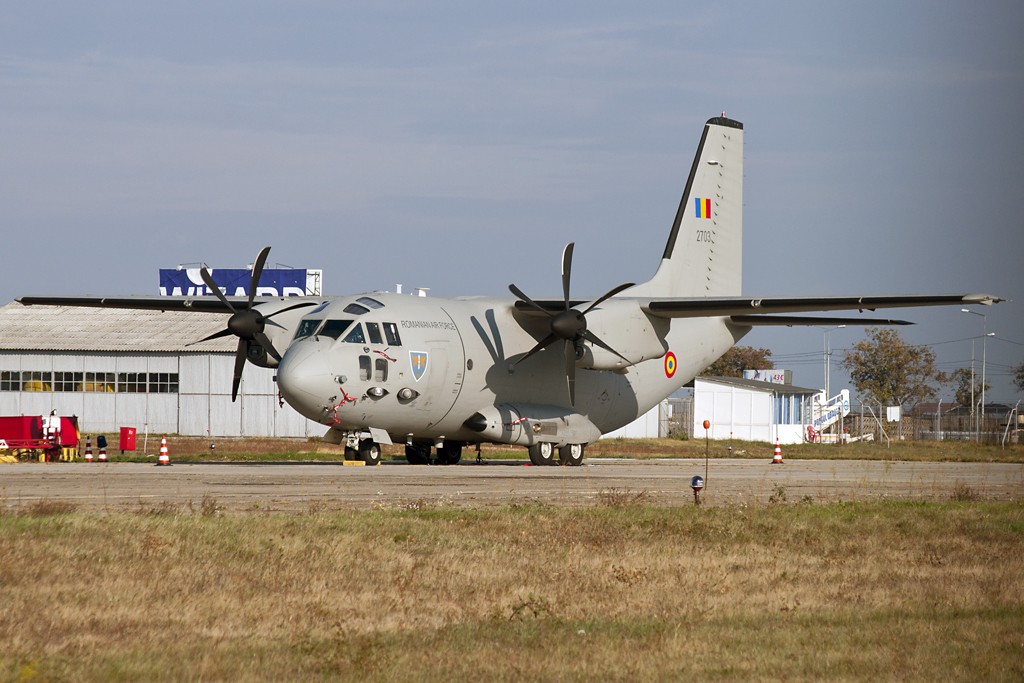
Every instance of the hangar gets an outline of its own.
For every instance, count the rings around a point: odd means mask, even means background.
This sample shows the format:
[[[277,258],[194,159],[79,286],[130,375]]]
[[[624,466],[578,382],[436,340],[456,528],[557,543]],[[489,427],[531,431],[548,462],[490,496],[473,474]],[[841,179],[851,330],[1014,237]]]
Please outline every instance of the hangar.
[[[247,365],[236,402],[230,401],[236,338],[228,337],[196,344],[192,343],[225,327],[227,315],[215,313],[132,310],[23,305],[14,302],[0,308],[0,415],[45,415],[55,409],[59,415],[77,415],[83,432],[112,433],[122,426],[134,426],[141,433],[211,436],[323,436],[324,426],[307,420],[279,399],[273,370]]]

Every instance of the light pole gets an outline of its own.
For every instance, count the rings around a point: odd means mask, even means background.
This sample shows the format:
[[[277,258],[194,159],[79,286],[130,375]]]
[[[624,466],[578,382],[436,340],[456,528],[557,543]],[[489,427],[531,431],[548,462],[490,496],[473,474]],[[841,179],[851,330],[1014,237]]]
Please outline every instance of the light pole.
[[[983,318],[983,354],[982,371],[981,394],[981,408],[976,440],[980,442],[980,433],[984,424],[985,416],[985,401],[986,379],[986,358],[987,336],[994,336],[994,333],[987,333],[987,316],[983,314],[962,307],[962,312],[979,316]],[[973,402],[973,375],[972,377],[972,404]]]
[[[837,329],[843,329],[847,325],[840,325],[835,327],[825,329],[823,335],[823,346],[824,386],[826,398],[826,402],[831,399],[830,392],[830,358],[832,351],[830,345],[830,332]]]

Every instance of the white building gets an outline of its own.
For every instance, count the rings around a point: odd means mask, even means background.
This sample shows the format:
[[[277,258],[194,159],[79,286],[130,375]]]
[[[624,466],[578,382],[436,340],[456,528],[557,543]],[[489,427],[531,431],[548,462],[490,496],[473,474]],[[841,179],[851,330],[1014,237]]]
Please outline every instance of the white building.
[[[27,307],[15,302],[0,308],[0,415],[48,415],[52,409],[60,415],[77,415],[83,433],[113,433],[123,426],[135,427],[139,433],[215,436],[323,436],[325,428],[302,417],[279,398],[272,370],[246,364],[237,402],[230,401],[236,338],[232,336],[192,345],[196,341],[225,327],[227,314],[39,306]]]
[[[729,377],[697,377],[694,382],[693,436],[697,439],[705,435],[704,420],[711,422],[708,434],[712,439],[735,439],[753,441],[774,442],[777,437],[781,444],[803,443],[807,433],[806,427],[811,424],[812,403],[821,391],[789,385]]]
[[[601,438],[658,438],[667,436],[669,421],[673,413],[669,399],[665,399],[632,422],[618,429],[603,435]]]

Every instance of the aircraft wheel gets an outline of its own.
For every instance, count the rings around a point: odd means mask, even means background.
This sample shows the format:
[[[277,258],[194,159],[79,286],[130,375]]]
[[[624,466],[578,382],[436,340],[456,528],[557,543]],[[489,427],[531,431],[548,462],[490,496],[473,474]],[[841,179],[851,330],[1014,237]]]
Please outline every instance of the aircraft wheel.
[[[554,451],[554,447],[551,443],[541,442],[529,447],[528,452],[532,464],[536,466],[543,466],[555,464]]]
[[[359,453],[359,458],[369,466],[375,466],[380,462],[381,454],[380,446],[368,438],[360,442]]]
[[[438,464],[445,465],[456,465],[461,461],[462,447],[462,443],[445,443],[443,446],[437,449]]]
[[[430,452],[431,446],[428,444],[413,443],[412,445],[406,445],[405,450],[406,459],[410,464],[417,465],[428,465],[430,461]]]
[[[583,444],[567,444],[559,448],[559,463],[564,466],[578,466],[582,465],[585,450]]]
[[[360,452],[356,449],[346,446],[344,450],[344,459],[348,461],[352,461],[361,459]]]

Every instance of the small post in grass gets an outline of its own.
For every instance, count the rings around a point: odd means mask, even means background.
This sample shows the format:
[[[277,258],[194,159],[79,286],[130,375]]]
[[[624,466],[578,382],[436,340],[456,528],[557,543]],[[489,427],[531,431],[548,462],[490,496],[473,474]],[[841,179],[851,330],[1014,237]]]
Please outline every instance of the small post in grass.
[[[707,480],[708,476],[709,445],[709,435],[710,421],[706,419],[703,422],[703,426],[705,430],[706,454],[705,471],[705,475],[704,479]]]

